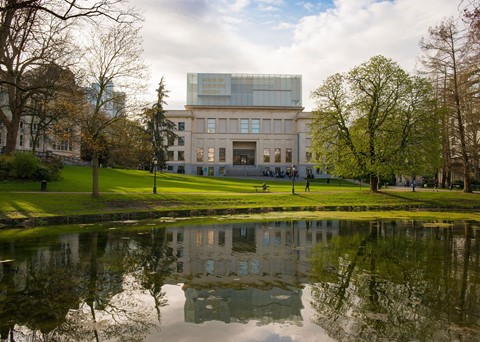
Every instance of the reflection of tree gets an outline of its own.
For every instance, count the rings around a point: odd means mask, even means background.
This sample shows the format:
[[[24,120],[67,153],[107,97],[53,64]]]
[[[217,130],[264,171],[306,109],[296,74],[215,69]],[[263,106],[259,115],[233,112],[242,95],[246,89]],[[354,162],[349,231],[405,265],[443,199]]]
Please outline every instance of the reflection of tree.
[[[153,229],[143,236],[147,237],[142,242],[142,247],[131,251],[129,257],[129,261],[130,267],[134,270],[141,270],[136,274],[139,282],[144,289],[148,291],[154,301],[157,319],[160,324],[161,320],[161,313],[160,308],[166,305],[165,292],[161,291],[165,279],[171,272],[171,265],[174,260],[173,256],[166,257],[165,237],[166,229]]]
[[[317,245],[314,251],[312,266],[316,283],[312,290],[313,306],[317,313],[315,321],[325,329],[332,337],[342,341],[372,340],[385,339],[399,341],[424,340],[446,341],[461,338],[466,341],[477,339],[480,335],[477,319],[480,300],[477,294],[479,289],[478,274],[472,267],[473,261],[478,265],[479,249],[470,248],[471,239],[467,233],[464,237],[455,237],[450,233],[445,236],[437,235],[437,239],[421,236],[426,231],[414,229],[412,235],[395,233],[395,225],[391,228],[373,222],[368,231],[350,236],[337,236],[329,245]],[[464,241],[462,248],[457,244]]]
[[[80,262],[71,262],[72,252],[68,246],[54,244],[48,251],[41,248],[33,252],[23,251],[20,245],[9,246],[15,262],[3,264],[0,270],[0,331],[2,339],[14,340],[45,341],[51,340],[74,341],[143,341],[149,329],[153,324],[151,318],[153,309],[149,311],[138,298],[143,295],[141,287],[131,274],[126,274],[125,270],[124,259],[132,244],[130,240],[107,233],[80,234]]]
[[[101,341],[105,340],[128,341],[143,341],[149,329],[152,325],[149,318],[150,312],[143,307],[138,297],[142,292],[136,292],[138,287],[128,274],[125,274],[123,260],[130,247],[128,239],[116,238],[113,234],[95,233],[89,236],[85,247],[89,254],[89,260],[85,262],[85,267],[83,277],[85,286],[82,290],[84,299],[78,309],[70,312],[64,325],[59,328],[59,337],[66,331],[73,340],[88,340]]]

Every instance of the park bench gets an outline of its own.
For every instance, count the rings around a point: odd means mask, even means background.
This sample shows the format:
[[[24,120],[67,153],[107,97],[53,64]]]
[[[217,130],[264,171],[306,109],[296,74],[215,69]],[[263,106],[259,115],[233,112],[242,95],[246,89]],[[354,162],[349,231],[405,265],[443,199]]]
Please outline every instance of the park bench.
[[[255,188],[256,192],[260,191],[264,192],[268,192],[270,187],[267,185],[254,185],[253,187]]]

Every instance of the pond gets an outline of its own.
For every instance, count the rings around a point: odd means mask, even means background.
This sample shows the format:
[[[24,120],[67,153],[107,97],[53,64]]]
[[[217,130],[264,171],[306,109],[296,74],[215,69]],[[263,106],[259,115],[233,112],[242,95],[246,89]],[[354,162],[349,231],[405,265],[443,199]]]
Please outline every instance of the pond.
[[[167,225],[159,223],[142,226],[135,222],[82,226],[64,233],[42,233],[42,229],[5,235],[0,238],[0,332],[2,341],[324,341],[480,341],[480,228],[477,223],[454,222],[317,220],[309,221],[235,222],[210,225],[176,224]]]

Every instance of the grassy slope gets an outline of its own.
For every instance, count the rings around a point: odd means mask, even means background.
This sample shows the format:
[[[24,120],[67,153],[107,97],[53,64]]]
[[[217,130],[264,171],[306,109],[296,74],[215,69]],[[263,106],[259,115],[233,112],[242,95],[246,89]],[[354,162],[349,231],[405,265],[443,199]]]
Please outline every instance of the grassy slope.
[[[157,173],[157,195],[151,194],[153,183],[153,175],[145,171],[105,169],[100,170],[100,187],[101,197],[97,199],[91,198],[91,169],[80,167],[65,167],[62,173],[62,180],[48,184],[48,192],[42,194],[39,182],[11,183],[0,183],[0,218],[82,214],[128,211],[218,208],[241,208],[258,207],[262,208],[285,207],[363,207],[371,209],[399,208],[404,207],[441,208],[453,211],[470,210],[472,219],[476,218],[480,202],[480,194],[465,194],[459,191],[446,191],[434,192],[422,189],[416,192],[387,190],[377,193],[370,193],[366,187],[361,187],[343,182],[340,186],[336,181],[329,184],[320,183],[316,180],[310,184],[312,192],[308,193],[303,192],[303,180],[296,182],[297,195],[291,196],[291,182],[268,179],[234,179],[223,177],[202,177],[164,173]],[[252,185],[260,185],[264,180],[270,185],[271,193],[256,193]]]

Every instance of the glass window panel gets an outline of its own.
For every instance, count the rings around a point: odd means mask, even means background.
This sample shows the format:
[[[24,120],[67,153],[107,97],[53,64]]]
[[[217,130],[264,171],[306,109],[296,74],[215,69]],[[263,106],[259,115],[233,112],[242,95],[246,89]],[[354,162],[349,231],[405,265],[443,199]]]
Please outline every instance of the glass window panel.
[[[278,119],[275,119],[274,122],[274,133],[277,134],[281,134],[282,132],[282,120]]]
[[[185,122],[178,122],[178,130],[180,131],[184,131],[185,129]]]
[[[238,119],[231,119],[229,120],[230,124],[230,133],[237,133],[238,131]]]
[[[260,132],[260,119],[252,119],[252,133],[257,134],[261,133]]]
[[[185,152],[183,151],[178,151],[178,161],[184,161],[185,159]]]
[[[178,146],[184,146],[185,142],[185,138],[183,137],[178,137]]]
[[[207,158],[208,158],[208,162],[214,162],[215,153],[214,152],[215,149],[213,147],[209,147],[208,149],[208,153]]]
[[[249,133],[249,120],[247,119],[240,119],[240,133],[245,134],[245,133]]]
[[[263,119],[263,123],[262,128],[263,133],[267,133],[267,134],[271,133],[271,119]]]
[[[203,158],[204,152],[202,147],[198,147],[197,150],[197,162],[203,162]]]
[[[196,120],[196,123],[197,133],[204,133],[205,131],[205,119],[201,118],[200,118]]]
[[[216,119],[212,118],[208,118],[210,119],[207,119],[207,132],[210,133],[215,133],[216,131]]]
[[[264,157],[263,159],[264,163],[269,163],[270,161],[270,149],[268,148],[264,148]]]
[[[226,149],[224,148],[219,148],[219,162],[225,162],[226,160]]]
[[[285,158],[286,163],[291,163],[292,161],[292,149],[290,148],[286,148],[286,160]]]
[[[274,156],[275,158],[275,163],[280,163],[281,161],[281,148],[275,148],[275,152],[274,150],[275,156]]]

